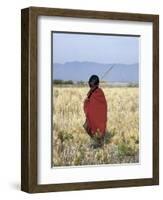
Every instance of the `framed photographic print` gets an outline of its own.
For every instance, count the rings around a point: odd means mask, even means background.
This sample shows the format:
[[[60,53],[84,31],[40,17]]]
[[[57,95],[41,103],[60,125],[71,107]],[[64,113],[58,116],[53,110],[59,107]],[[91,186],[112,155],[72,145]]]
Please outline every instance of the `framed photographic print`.
[[[137,186],[159,185],[159,179],[159,15],[126,13],[50,8],[29,7],[21,10],[21,95],[22,100],[21,109],[22,113],[21,120],[21,190],[31,193],[74,190]]]

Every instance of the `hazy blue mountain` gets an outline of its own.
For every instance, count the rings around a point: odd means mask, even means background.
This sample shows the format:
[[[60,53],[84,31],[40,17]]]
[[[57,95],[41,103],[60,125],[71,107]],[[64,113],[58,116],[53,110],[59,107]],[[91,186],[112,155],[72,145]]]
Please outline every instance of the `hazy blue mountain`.
[[[78,81],[82,80],[83,81],[87,81],[92,74],[96,74],[100,77],[115,63],[109,64],[104,64],[93,62],[81,62],[75,61],[73,62],[67,62],[63,64],[58,63],[54,63],[53,66],[53,79],[57,79],[68,80]],[[103,79],[103,80],[115,82],[131,82],[138,83],[139,75],[139,67],[138,63],[134,63],[136,64],[115,64],[113,68]]]

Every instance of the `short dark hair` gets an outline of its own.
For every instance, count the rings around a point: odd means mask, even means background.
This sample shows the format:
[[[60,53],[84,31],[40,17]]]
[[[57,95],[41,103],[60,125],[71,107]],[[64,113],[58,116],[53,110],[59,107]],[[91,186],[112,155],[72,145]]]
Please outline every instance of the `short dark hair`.
[[[90,87],[98,86],[99,84],[99,77],[96,75],[92,75],[89,79],[89,81],[88,82]]]

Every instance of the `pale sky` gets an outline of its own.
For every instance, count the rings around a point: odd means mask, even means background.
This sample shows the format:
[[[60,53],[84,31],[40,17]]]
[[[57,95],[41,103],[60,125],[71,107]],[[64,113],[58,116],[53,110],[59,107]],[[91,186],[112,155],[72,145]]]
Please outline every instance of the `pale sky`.
[[[74,61],[86,61],[102,63],[115,63],[128,64],[139,63],[139,43],[140,37],[123,36],[101,35],[80,34],[64,33],[53,33],[53,63],[62,63]]]

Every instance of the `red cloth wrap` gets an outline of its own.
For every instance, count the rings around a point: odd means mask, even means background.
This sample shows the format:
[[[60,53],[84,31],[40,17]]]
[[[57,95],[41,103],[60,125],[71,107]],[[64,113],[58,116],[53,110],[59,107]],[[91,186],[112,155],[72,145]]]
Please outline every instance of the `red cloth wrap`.
[[[106,131],[107,115],[107,104],[104,93],[103,92],[101,88],[97,88],[91,95],[89,99],[88,97],[84,102],[84,110],[86,118],[87,124],[88,127],[91,132],[91,134],[95,134],[97,131],[101,136],[105,136],[104,135]],[[89,97],[91,90],[90,90],[87,95]]]

